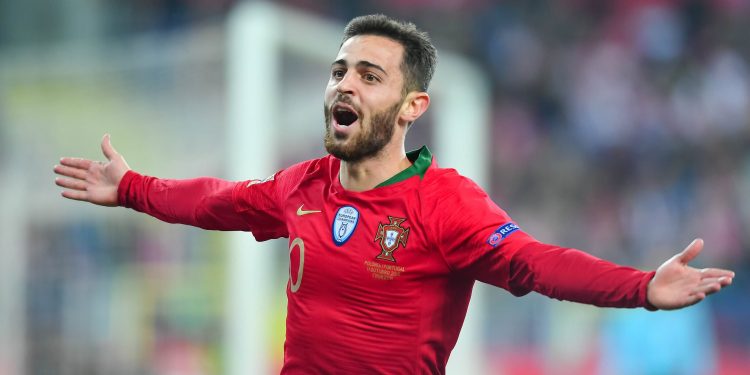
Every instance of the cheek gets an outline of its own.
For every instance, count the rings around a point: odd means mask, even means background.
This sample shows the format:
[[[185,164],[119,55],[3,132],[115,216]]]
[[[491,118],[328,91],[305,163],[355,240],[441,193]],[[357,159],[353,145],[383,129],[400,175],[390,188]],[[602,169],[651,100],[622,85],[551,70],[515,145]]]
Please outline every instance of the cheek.
[[[336,91],[334,87],[331,84],[327,85],[325,90],[324,93],[324,99],[325,103],[329,104],[332,102],[336,95]]]

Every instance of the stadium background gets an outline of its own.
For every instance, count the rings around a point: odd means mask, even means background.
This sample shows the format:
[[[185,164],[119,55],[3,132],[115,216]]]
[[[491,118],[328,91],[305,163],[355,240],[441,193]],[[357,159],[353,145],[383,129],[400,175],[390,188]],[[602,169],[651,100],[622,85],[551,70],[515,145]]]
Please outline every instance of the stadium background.
[[[528,231],[543,240],[586,250],[605,259],[651,269],[699,235],[708,246],[696,264],[726,267],[739,272],[733,286],[693,308],[673,313],[598,309],[531,296],[517,299],[502,291],[487,296],[480,343],[489,372],[499,374],[744,374],[750,366],[750,253],[750,41],[750,3],[746,0],[696,1],[525,1],[449,0],[321,1],[291,0],[276,3],[341,25],[356,14],[381,12],[413,21],[431,34],[439,50],[460,53],[480,67],[491,87],[488,153],[482,156],[490,161],[488,192]],[[69,0],[55,2],[0,0],[0,374],[216,374],[226,372],[225,324],[227,252],[226,235],[164,224],[123,210],[108,210],[64,201],[53,184],[51,167],[63,154],[99,158],[98,141],[106,131],[134,169],[160,177],[226,176],[226,27],[236,1],[174,0],[124,2]],[[326,72],[304,70],[291,54],[283,63],[286,80],[270,92],[281,97],[283,122],[322,131],[319,109]],[[279,348],[267,361],[278,367],[282,352],[286,244],[273,254],[279,265],[268,302],[269,346]],[[279,167],[323,152],[318,140],[303,142],[291,130]],[[430,138],[430,117],[418,124],[410,142]],[[297,107],[317,107],[315,118],[295,117]],[[301,87],[320,93],[310,98]]]

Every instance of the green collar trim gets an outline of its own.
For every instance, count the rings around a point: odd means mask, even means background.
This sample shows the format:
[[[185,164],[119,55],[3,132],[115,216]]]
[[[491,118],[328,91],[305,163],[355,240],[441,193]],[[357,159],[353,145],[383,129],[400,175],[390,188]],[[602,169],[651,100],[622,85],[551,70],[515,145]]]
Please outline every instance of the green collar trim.
[[[419,149],[407,152],[406,156],[413,164],[409,167],[376,186],[376,188],[391,185],[405,180],[413,176],[418,175],[423,178],[427,170],[432,163],[432,155],[427,146],[423,146]]]

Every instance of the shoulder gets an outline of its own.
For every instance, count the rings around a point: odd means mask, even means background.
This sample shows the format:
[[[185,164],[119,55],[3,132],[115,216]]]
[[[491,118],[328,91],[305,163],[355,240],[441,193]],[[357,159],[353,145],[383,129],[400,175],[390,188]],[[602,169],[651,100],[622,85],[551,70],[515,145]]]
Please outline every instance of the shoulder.
[[[422,212],[425,217],[429,217],[434,224],[440,227],[457,222],[469,223],[494,214],[505,216],[504,211],[493,202],[485,191],[469,178],[460,174],[454,169],[431,167],[425,175],[420,188],[420,200]]]
[[[329,157],[323,157],[304,161],[293,164],[263,179],[253,179],[239,182],[235,189],[235,196],[250,198],[261,195],[277,199],[282,199],[307,181],[324,178],[329,175],[328,171],[330,171],[333,160]]]
[[[286,180],[298,182],[304,179],[330,175],[330,171],[334,169],[334,164],[338,164],[338,160],[329,155],[320,158],[302,161],[288,167],[277,172],[274,176],[275,179],[282,180]]]
[[[426,172],[422,183],[421,190],[425,198],[430,199],[437,199],[441,200],[446,199],[479,198],[487,198],[487,193],[472,180],[467,177],[462,175],[452,168],[442,168],[435,166],[431,166]]]

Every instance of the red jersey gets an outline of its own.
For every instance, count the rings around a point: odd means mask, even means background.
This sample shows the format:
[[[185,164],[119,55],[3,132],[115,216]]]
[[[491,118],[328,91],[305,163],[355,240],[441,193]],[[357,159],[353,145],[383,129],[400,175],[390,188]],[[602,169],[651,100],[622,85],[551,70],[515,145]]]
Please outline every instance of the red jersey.
[[[646,288],[654,274],[610,263],[576,250],[541,243],[525,232],[474,183],[451,169],[438,168],[426,147],[408,154],[414,165],[374,189],[361,192],[346,191],[339,182],[340,160],[330,156],[300,163],[279,172],[267,180],[232,182],[207,177],[191,180],[163,180],[127,172],[119,187],[119,203],[169,222],[188,224],[208,229],[251,231],[258,241],[282,237],[289,237],[290,277],[287,287],[288,307],[283,373],[444,373],[448,357],[455,344],[468,307],[473,284],[477,280],[503,288],[518,296],[534,291],[558,299],[611,307],[647,307]]]

